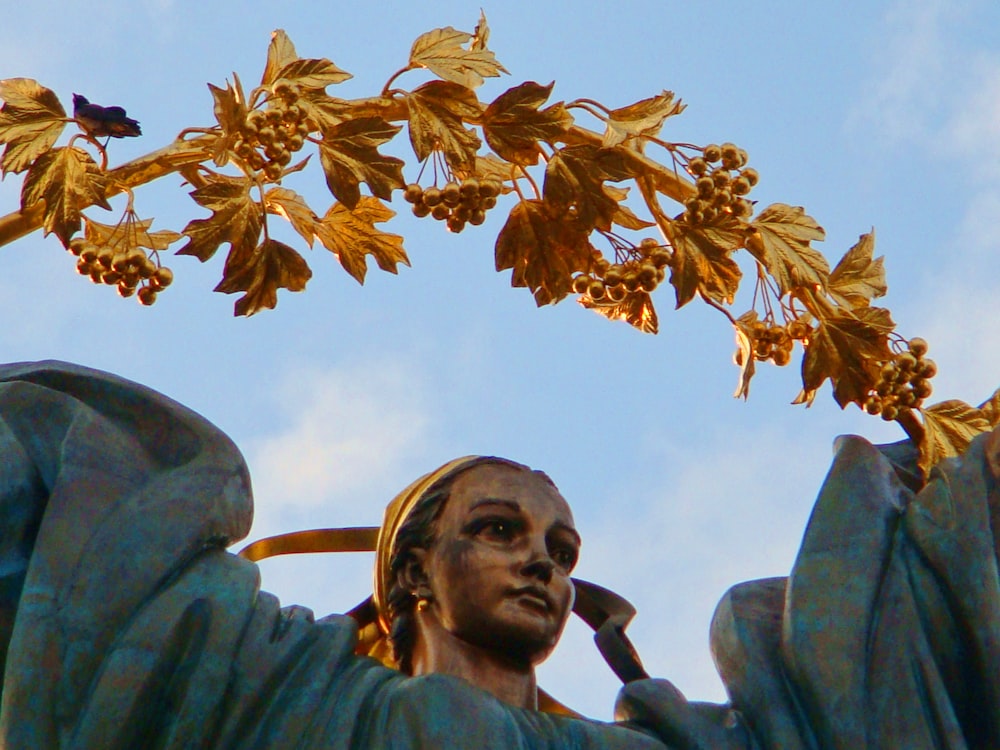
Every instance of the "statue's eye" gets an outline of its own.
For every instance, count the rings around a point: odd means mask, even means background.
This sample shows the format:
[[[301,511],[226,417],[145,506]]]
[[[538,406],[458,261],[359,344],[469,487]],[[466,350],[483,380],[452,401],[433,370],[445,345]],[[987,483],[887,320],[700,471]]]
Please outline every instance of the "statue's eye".
[[[575,566],[577,559],[577,554],[575,550],[569,547],[558,547],[552,551],[551,556],[552,560],[560,567],[566,570],[570,570]]]
[[[510,541],[515,537],[519,529],[519,523],[515,520],[496,517],[481,519],[474,530],[475,534],[494,540],[505,541]]]
[[[495,519],[490,521],[486,528],[491,535],[497,537],[505,539],[509,539],[513,537],[515,531],[513,522],[503,519]]]

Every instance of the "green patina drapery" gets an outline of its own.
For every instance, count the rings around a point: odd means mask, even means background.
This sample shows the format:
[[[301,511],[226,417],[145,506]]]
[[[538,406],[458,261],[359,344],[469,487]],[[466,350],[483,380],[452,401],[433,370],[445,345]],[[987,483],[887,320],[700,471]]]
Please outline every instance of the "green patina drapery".
[[[0,367],[0,644],[6,647],[0,726],[0,745],[13,748],[620,748],[983,748],[1000,746],[1000,589],[994,531],[1000,528],[995,470],[1000,464],[1000,436],[978,438],[963,457],[940,465],[919,495],[907,488],[912,457],[906,444],[879,449],[858,438],[842,438],[790,578],[742,583],[724,596],[712,627],[713,650],[733,705],[689,703],[665,680],[642,680],[624,687],[617,710],[626,727],[513,709],[459,680],[434,675],[410,679],[354,652],[354,621],[338,615],[316,621],[302,607],[285,607],[259,588],[256,567],[224,549],[248,533],[252,511],[248,474],[240,453],[224,434],[193,412],[142,386],[86,368],[51,362]]]

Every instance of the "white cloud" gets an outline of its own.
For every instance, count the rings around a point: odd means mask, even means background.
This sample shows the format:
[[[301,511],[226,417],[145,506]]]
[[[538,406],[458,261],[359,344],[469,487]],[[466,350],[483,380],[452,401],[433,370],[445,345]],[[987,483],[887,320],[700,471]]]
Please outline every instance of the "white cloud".
[[[953,152],[967,162],[974,175],[982,179],[993,180],[1000,178],[1000,58],[984,55],[974,63],[966,67],[966,74],[969,81],[968,90],[955,102],[955,111],[943,127],[941,140],[947,150]]]
[[[918,2],[899,3],[888,13],[884,25],[888,35],[883,46],[876,52],[875,74],[851,119],[856,122],[875,123],[879,131],[888,138],[905,140],[920,139],[928,126],[927,119],[934,106],[937,89],[942,81],[946,43],[941,34],[941,23],[950,5],[942,0],[922,0]]]
[[[819,448],[823,440],[807,439],[766,429],[757,434],[730,432],[698,442],[697,448],[680,444],[665,447],[670,457],[662,465],[681,467],[659,487],[638,489],[622,486],[620,495],[631,499],[627,516],[610,512],[597,533],[586,535],[579,575],[619,592],[635,604],[639,612],[628,631],[650,674],[671,680],[692,700],[726,701],[726,697],[709,652],[709,626],[714,609],[726,589],[743,580],[788,574],[802,536],[807,517],[828,465],[830,453]],[[573,707],[598,718],[609,718],[619,684],[598,656],[586,627],[573,627],[542,674],[542,683]]]
[[[256,511],[252,537],[291,530],[286,524],[312,522],[316,525],[374,525],[380,521],[381,507],[397,488],[391,478],[404,475],[402,467],[418,455],[427,438],[428,422],[420,374],[401,362],[366,362],[342,370],[297,370],[275,392],[279,408],[287,417],[286,427],[248,443],[247,452],[253,476]]]
[[[989,397],[1000,384],[1000,342],[997,338],[996,328],[1000,315],[1000,300],[995,287],[985,287],[976,279],[964,278],[939,284],[935,296],[923,309],[923,324],[918,328],[931,344],[930,357],[938,362],[946,362],[952,366],[942,368],[932,382],[935,388],[930,403],[950,398],[959,398],[975,405]]]
[[[849,117],[849,124],[871,130],[890,141],[919,145],[938,157],[952,160],[951,168],[966,168],[979,178],[994,179],[1000,176],[1000,56],[991,48],[976,48],[960,30],[958,21],[977,22],[976,3],[938,0],[898,3],[887,15],[882,29],[885,42],[873,55],[872,74],[866,91]]]

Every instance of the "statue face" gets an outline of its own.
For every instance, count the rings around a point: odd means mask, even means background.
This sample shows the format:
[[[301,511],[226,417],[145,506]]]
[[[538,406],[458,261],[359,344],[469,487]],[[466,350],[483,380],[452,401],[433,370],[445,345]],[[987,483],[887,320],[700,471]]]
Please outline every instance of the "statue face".
[[[428,614],[437,618],[444,629],[464,641],[497,652],[517,663],[535,666],[554,649],[571,609],[575,591],[569,576],[577,560],[580,543],[568,504],[554,487],[538,474],[510,466],[483,464],[458,475],[435,527],[435,541],[422,562],[432,601]]]

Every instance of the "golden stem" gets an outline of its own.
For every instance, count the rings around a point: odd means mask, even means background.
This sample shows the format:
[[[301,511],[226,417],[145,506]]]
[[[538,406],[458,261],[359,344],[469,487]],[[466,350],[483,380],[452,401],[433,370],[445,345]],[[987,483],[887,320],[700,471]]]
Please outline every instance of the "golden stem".
[[[175,141],[167,146],[114,168],[107,173],[110,180],[109,197],[204,161],[211,155],[204,141],[213,139],[215,135],[207,134],[192,139]],[[695,195],[697,191],[692,183],[669,168],[636,151],[622,148],[623,157],[637,172],[648,175],[659,192],[680,203]],[[40,228],[43,220],[43,206],[35,205],[0,217],[0,247],[11,243]],[[379,96],[351,101],[350,108],[355,117],[376,116],[390,122],[407,120],[410,112],[404,99]],[[588,144],[601,147],[602,135],[574,124],[558,140],[567,145]]]
[[[200,162],[208,158],[209,153],[202,142],[203,137],[185,141],[176,141],[165,147],[119,166],[108,172],[110,185],[107,198],[179,170],[186,165]],[[42,226],[44,206],[40,203],[21,211],[15,211],[0,218],[0,247],[26,236]]]

